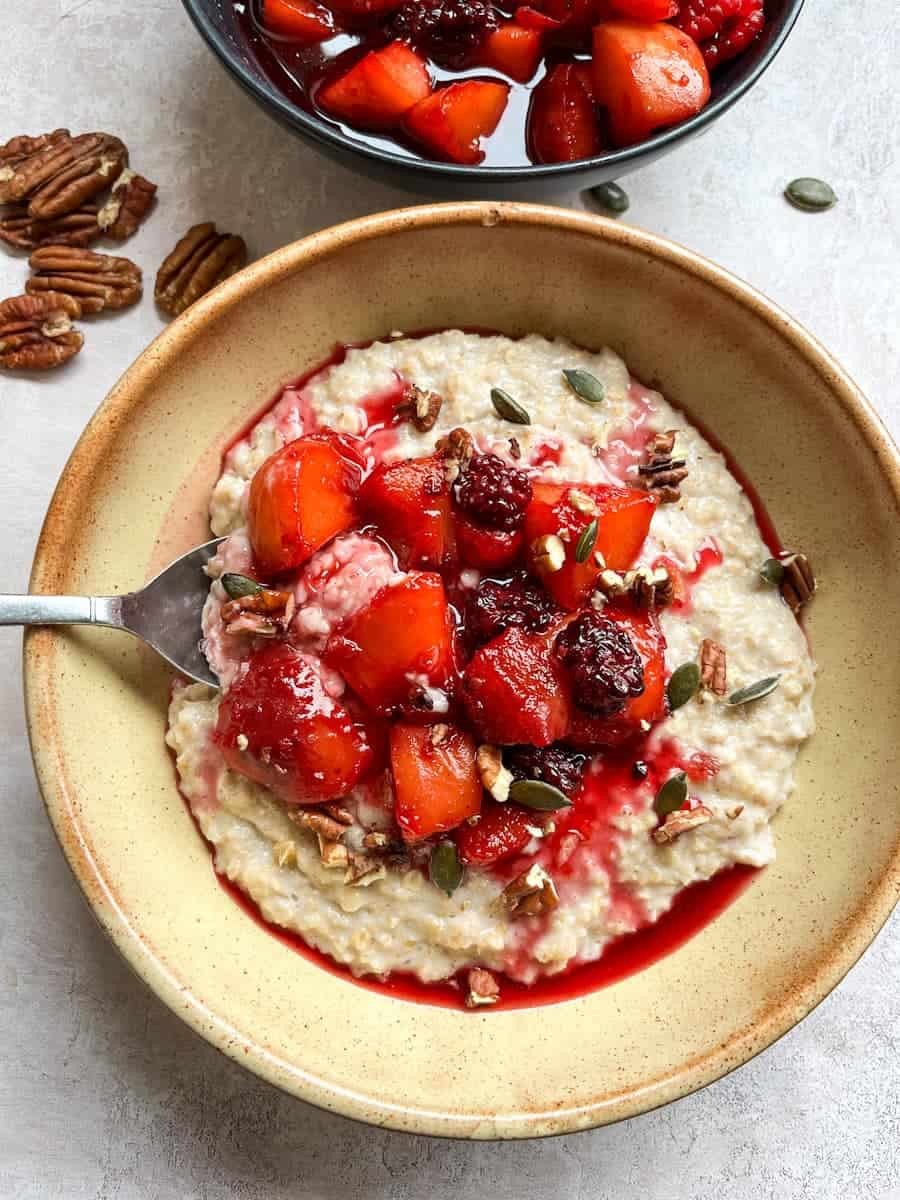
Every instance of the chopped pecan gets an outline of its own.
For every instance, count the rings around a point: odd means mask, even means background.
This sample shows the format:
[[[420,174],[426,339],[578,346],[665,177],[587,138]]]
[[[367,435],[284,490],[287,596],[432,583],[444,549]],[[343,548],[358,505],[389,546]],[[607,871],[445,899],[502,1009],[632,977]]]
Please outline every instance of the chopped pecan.
[[[93,314],[106,309],[114,310],[128,307],[138,302],[142,294],[142,274],[139,267],[126,258],[99,254],[84,248],[65,246],[48,246],[34,251],[28,261],[35,275],[26,282],[26,290],[32,294],[52,291],[73,296],[80,302],[83,315]]]
[[[456,427],[437,441],[435,447],[436,454],[450,463],[455,463],[458,468],[463,468],[469,462],[475,451],[474,441],[470,433],[462,428]]]
[[[605,598],[612,599],[630,596],[638,607],[649,608],[660,608],[669,606],[675,598],[675,585],[666,567],[653,568],[642,566],[624,573],[617,572],[607,569],[602,570],[597,580],[596,588]]]
[[[513,460],[517,461],[521,459],[522,455],[521,447],[519,441],[514,436],[509,439],[509,450],[510,456]]]
[[[0,368],[15,369],[46,370],[60,365],[76,355],[83,345],[83,336],[71,326],[73,320],[81,315],[81,306],[73,297],[47,291],[39,296],[25,295],[10,298],[0,303]]]
[[[509,883],[502,893],[503,902],[513,917],[535,916],[551,911],[557,907],[559,901],[555,885],[550,877],[539,864],[535,863]]]
[[[478,747],[476,757],[476,764],[482,785],[492,796],[496,800],[501,803],[508,800],[510,787],[513,781],[513,775],[504,764],[500,749],[494,745],[484,744]]]
[[[28,188],[24,195],[28,197],[28,212],[34,218],[47,219],[74,211],[97,194],[106,189],[127,163],[127,151],[121,140],[104,133],[88,133],[70,140],[67,146],[63,145],[55,156],[54,169],[49,173],[43,166],[38,173],[42,182]]]
[[[718,643],[711,639],[704,639],[700,648],[700,675],[701,685],[718,696],[725,696],[727,689],[727,661],[725,649]]]
[[[349,861],[349,853],[347,848],[343,843],[335,841],[327,841],[319,835],[319,850],[321,864],[327,869],[336,869],[347,868]]]
[[[655,495],[661,503],[677,502],[681,497],[680,485],[688,475],[686,460],[673,458],[676,435],[676,429],[658,433],[648,442],[645,452],[645,460],[638,469],[644,488]]]
[[[680,809],[668,815],[663,824],[652,830],[652,836],[655,842],[662,845],[672,843],[684,833],[709,822],[712,818],[712,812],[705,806],[701,804],[692,809]]]
[[[369,831],[364,835],[362,844],[366,849],[382,850],[388,848],[391,844],[391,840],[388,834],[382,831]]]
[[[347,826],[317,809],[300,807],[288,809],[287,814],[289,819],[298,826],[309,829],[316,834],[320,841],[320,848],[323,841],[327,843],[340,841],[347,830]]]
[[[573,829],[567,831],[560,837],[557,849],[557,855],[556,860],[559,865],[564,865],[573,855],[583,839],[582,834],[577,830]]]
[[[58,129],[53,132],[36,137],[24,136],[15,137],[0,147],[0,204],[14,203],[25,199],[33,189],[59,169],[65,159],[72,140],[68,129]]]
[[[344,879],[345,884],[356,886],[368,886],[386,877],[387,871],[383,861],[373,856],[350,850],[348,854],[348,864]]]
[[[795,614],[812,598],[816,590],[816,581],[808,559],[804,554],[796,552],[788,552],[781,555],[779,559],[785,568],[781,586],[782,596]]]
[[[98,226],[108,237],[122,242],[135,233],[152,205],[158,186],[126,167],[114,183],[110,196],[104,204],[98,215]]]
[[[542,575],[552,574],[558,571],[563,567],[566,557],[565,545],[560,537],[555,534],[545,534],[538,537],[531,542],[530,548],[532,564],[537,572]]]
[[[273,859],[278,866],[288,868],[295,866],[297,862],[297,852],[296,843],[289,839],[275,843],[272,848]]]
[[[262,588],[255,592],[226,601],[220,609],[225,632],[232,635],[247,634],[272,638],[283,635],[289,627],[295,608],[295,598],[293,592]]]
[[[438,723],[432,726],[429,739],[431,743],[435,747],[441,745],[445,741],[449,734],[449,726],[445,723]]]
[[[587,493],[575,488],[570,488],[568,494],[568,502],[578,511],[585,515],[596,516],[599,511],[595,502]]]
[[[46,220],[36,219],[28,215],[27,207],[20,205],[7,207],[0,215],[0,240],[17,249],[30,250],[49,245],[87,246],[98,239],[101,233],[98,223],[98,207],[87,203],[74,212]]]
[[[468,993],[466,999],[466,1006],[470,1008],[493,1005],[497,1002],[500,992],[499,986],[493,974],[484,968],[477,967],[469,970],[467,976]]]
[[[322,811],[340,824],[344,826],[348,827],[354,824],[354,818],[351,812],[336,801],[322,805]]]
[[[161,309],[174,316],[179,315],[198,299],[244,266],[247,260],[246,245],[241,237],[217,233],[214,223],[208,222],[193,226],[178,243],[162,264],[156,277],[155,298]]]
[[[419,432],[429,432],[437,422],[442,407],[443,399],[438,393],[420,388],[414,384],[409,383],[404,387],[401,401],[396,410],[398,416],[409,421]]]

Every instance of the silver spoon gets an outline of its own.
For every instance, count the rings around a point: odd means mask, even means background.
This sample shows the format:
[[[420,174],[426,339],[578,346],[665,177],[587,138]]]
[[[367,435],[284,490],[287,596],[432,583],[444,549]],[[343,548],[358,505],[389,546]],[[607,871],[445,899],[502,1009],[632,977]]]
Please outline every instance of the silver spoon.
[[[211,583],[203,569],[223,539],[218,538],[195,548],[176,560],[139,591],[111,597],[82,597],[35,595],[0,595],[0,625],[26,625],[89,624],[125,630],[139,637],[182,674],[198,682],[217,688],[218,682],[202,652],[201,614]]]

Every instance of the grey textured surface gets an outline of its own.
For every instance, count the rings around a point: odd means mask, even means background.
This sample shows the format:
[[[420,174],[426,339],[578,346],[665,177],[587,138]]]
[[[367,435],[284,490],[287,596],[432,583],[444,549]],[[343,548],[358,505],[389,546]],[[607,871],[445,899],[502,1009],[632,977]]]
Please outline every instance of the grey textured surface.
[[[702,1093],[621,1126],[541,1143],[466,1146],[379,1132],[318,1112],[264,1086],[193,1036],[132,977],[94,925],[49,830],[34,784],[21,710],[18,633],[0,630],[0,800],[6,831],[0,849],[0,1195],[5,1199],[65,1196],[71,1200],[173,1200],[177,1198],[432,1200],[629,1198],[900,1198],[900,920],[896,916],[839,989],[807,1021],[755,1061]],[[755,94],[702,139],[626,182],[633,201],[629,219],[700,250],[758,286],[807,324],[849,369],[899,434],[900,100],[893,86],[900,36],[884,0],[810,0],[787,49]],[[161,185],[161,206],[128,249],[150,276],[176,236],[194,220],[212,218],[245,234],[255,255],[337,220],[412,201],[409,196],[355,177],[287,138],[226,79],[189,26],[176,0],[42,0],[4,5],[0,81],[0,139],[67,123],[74,129],[108,128],[128,141],[134,164]],[[86,349],[74,365],[46,381],[0,378],[4,589],[24,589],[42,515],[59,472],[83,424],[118,375],[162,325],[147,299],[139,309],[90,325]],[[820,217],[796,213],[779,196],[785,181],[803,173],[830,179],[842,198],[838,208]],[[23,262],[0,253],[0,296],[20,291]],[[581,207],[576,194],[559,202]]]

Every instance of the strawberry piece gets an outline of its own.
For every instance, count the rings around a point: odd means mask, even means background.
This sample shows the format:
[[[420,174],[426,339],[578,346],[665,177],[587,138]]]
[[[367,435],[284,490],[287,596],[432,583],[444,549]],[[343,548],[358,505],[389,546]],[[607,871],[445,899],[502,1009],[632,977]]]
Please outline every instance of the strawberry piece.
[[[455,537],[449,487],[443,462],[437,456],[380,465],[365,482],[359,493],[360,507],[365,517],[373,521],[394,550],[402,567],[440,567],[453,561]]]
[[[742,0],[739,10],[732,19],[724,23],[712,39],[704,44],[701,48],[707,67],[711,70],[743,53],[764,29],[765,23],[764,0]]]
[[[644,692],[630,699],[621,713],[605,718],[597,717],[575,707],[565,738],[568,743],[580,748],[618,745],[642,733],[641,723],[661,720],[666,714],[665,688],[666,684],[665,649],[666,643],[654,611],[639,610],[628,604],[605,606],[603,615],[614,621],[629,635],[642,660],[644,679]]]
[[[560,605],[571,610],[581,607],[586,601],[602,569],[596,558],[597,551],[601,554],[607,568],[621,572],[631,566],[645,540],[657,502],[649,492],[607,485],[579,485],[536,483],[525,521],[525,539],[530,549],[536,539],[547,534],[568,534],[565,563],[560,570],[541,576],[545,588]],[[575,551],[579,537],[593,518],[593,514],[583,512],[572,504],[569,495],[574,485],[575,490],[590,498],[597,510],[598,532],[594,548],[584,563],[575,562]]]
[[[375,130],[389,130],[398,127],[407,111],[431,93],[431,82],[426,62],[404,43],[395,41],[380,49],[371,51],[341,76],[320,88],[316,96],[317,103],[325,112],[359,128]]]
[[[700,45],[712,38],[731,20],[739,15],[744,0],[683,0],[680,10],[672,23]]]
[[[560,64],[554,68],[535,90],[528,116],[528,138],[533,158],[540,163],[565,162],[588,158],[600,153],[602,146],[593,103],[584,88],[575,64]]]
[[[527,634],[518,628],[508,628],[503,634],[478,650],[467,667],[463,679],[463,693],[468,715],[485,741],[501,744],[528,744],[543,746],[560,739],[568,728],[571,715],[571,702],[568,682],[564,669],[553,654],[547,636]]]
[[[482,800],[482,787],[476,766],[476,747],[474,739],[467,733],[452,725],[446,726],[442,738],[435,733],[438,727],[399,723],[392,726],[390,733],[390,761],[395,793],[395,818],[405,842],[410,843],[454,828],[479,812]]]
[[[455,519],[456,542],[461,562],[485,572],[502,570],[512,565],[519,556],[524,545],[524,535],[521,529],[512,531],[488,530],[476,525],[457,513]]]
[[[461,825],[456,831],[455,839],[460,858],[468,865],[483,867],[491,865],[523,849],[533,835],[527,827],[534,822],[534,814],[530,815],[519,806],[508,803],[501,804],[485,797],[482,806],[478,823]]]
[[[435,574],[412,572],[399,582],[379,590],[369,605],[350,617],[331,637],[326,648],[325,661],[343,675],[349,685],[368,706],[384,715],[399,709],[410,716],[433,716],[432,708],[435,697],[429,697],[427,689],[449,692],[454,666],[454,644],[451,617],[441,577]]]
[[[320,803],[345,795],[359,780],[381,766],[382,747],[377,727],[328,695],[316,663],[286,643],[277,641],[254,653],[224,694],[220,704],[214,737],[229,768],[271,789],[286,802],[294,804]]]
[[[563,23],[561,19],[551,16],[535,7],[523,5],[516,9],[514,19],[516,24],[528,29],[540,32],[544,32],[557,30]]]
[[[491,67],[520,83],[527,83],[537,70],[542,54],[543,33],[534,27],[526,27],[520,20],[522,9],[514,21],[505,22],[484,39],[479,52],[479,60],[482,65]]]
[[[476,166],[485,158],[479,144],[480,139],[494,132],[506,107],[509,93],[509,85],[493,82],[467,80],[442,87],[418,103],[408,112],[404,124],[408,133],[434,153],[453,162]]]
[[[594,28],[593,39],[594,78],[597,102],[607,107],[611,131],[616,145],[625,146],[642,141],[658,130],[675,124],[700,111],[710,98],[710,84],[707,66],[695,42],[674,26],[663,23],[647,24],[623,20],[603,22]]]
[[[266,30],[305,45],[312,45],[331,38],[337,31],[333,15],[329,9],[310,0],[263,0],[261,13],[262,23]]]
[[[610,0],[609,6],[615,15],[639,21],[654,22],[666,20],[676,15],[679,11],[679,5],[678,0]]]
[[[593,64],[589,61],[577,61],[571,65],[574,72],[582,86],[592,105],[596,105],[596,97],[594,85],[593,70]]]
[[[264,574],[279,574],[299,567],[318,549],[339,533],[349,528],[356,520],[356,495],[361,477],[360,460],[351,440],[336,434],[325,432],[303,437],[287,444],[264,462],[252,479],[248,502],[248,527],[251,546],[258,566]]]

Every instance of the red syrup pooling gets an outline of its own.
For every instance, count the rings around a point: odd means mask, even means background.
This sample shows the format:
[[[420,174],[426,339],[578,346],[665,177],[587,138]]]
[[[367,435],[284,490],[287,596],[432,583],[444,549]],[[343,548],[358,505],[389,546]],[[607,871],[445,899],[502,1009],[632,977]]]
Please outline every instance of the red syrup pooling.
[[[717,760],[701,751],[687,752],[670,739],[661,739],[649,755],[646,742],[596,758],[576,804],[557,824],[557,831],[547,838],[536,860],[551,863],[566,830],[578,829],[585,843],[566,864],[553,865],[562,889],[583,871],[585,849],[608,869],[614,911],[638,921],[644,919],[636,900],[614,874],[614,832],[609,822],[628,802],[637,809],[648,803],[661,783],[676,770],[685,770],[692,782],[712,778],[718,770]],[[610,943],[596,962],[574,964],[562,972],[526,985],[499,974],[502,995],[497,1005],[484,1011],[500,1011],[572,1000],[641,971],[676,950],[724,911],[751,884],[759,869],[740,865],[725,869],[709,880],[686,887],[663,916]],[[465,971],[443,983],[425,984],[407,973],[394,972],[384,979],[354,977],[348,970],[292,933],[267,922],[254,902],[227,878],[215,873],[220,885],[251,918],[285,945],[332,974],[376,993],[421,1003],[458,1008],[465,993]],[[646,388],[632,384],[633,414],[626,427],[616,431],[601,459],[614,482],[627,482],[653,431],[648,428],[653,409]],[[366,396],[358,405],[368,419],[364,437],[376,462],[397,440],[396,427],[401,423],[395,414],[405,382],[398,374],[397,384]],[[762,539],[775,557],[783,548],[765,505],[731,454],[703,423],[682,408],[690,422],[722,457],[750,501]],[[336,346],[331,355],[281,390],[278,397],[253,415],[227,445],[222,460],[289,391],[300,393],[319,372],[344,361],[349,350],[371,346],[375,340]],[[708,570],[722,561],[719,549],[712,541],[701,547],[693,571],[680,570],[685,591],[679,607],[689,613],[691,589]],[[563,443],[550,438],[531,452],[529,466],[557,464],[561,461]],[[632,763],[641,759],[643,746],[649,771],[646,780],[639,784],[631,776]],[[313,411],[301,401],[297,407],[306,433],[318,426]],[[523,937],[520,953],[540,937],[545,922],[535,921],[528,937]],[[501,879],[514,877],[519,859],[494,866]],[[431,329],[405,334],[409,338],[425,337],[440,331]],[[463,331],[492,337],[492,330],[471,327]]]

